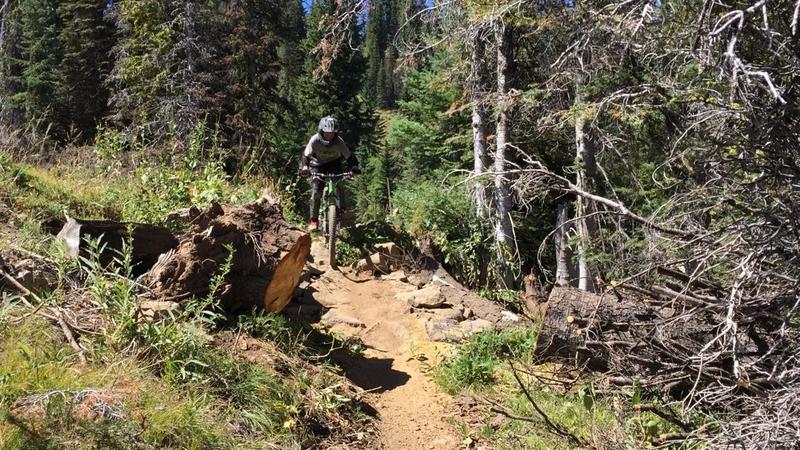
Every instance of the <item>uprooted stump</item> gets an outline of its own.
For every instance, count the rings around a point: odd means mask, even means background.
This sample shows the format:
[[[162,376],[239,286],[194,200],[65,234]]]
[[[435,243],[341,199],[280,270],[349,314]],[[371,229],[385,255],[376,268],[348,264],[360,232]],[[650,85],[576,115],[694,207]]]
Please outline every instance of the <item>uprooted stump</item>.
[[[125,241],[129,242],[132,261],[134,265],[134,275],[138,275],[147,271],[156,262],[160,255],[178,246],[178,240],[167,228],[146,224],[121,222],[106,220],[86,220],[70,218],[57,235],[65,244],[67,256],[76,259],[80,256],[89,258],[90,252],[88,240],[99,240],[98,257],[100,264],[107,266],[120,257]]]
[[[229,248],[233,249],[229,270],[219,292],[223,307],[231,311],[245,309],[259,305],[272,312],[280,311],[286,306],[299,283],[304,266],[311,247],[311,238],[307,233],[285,221],[278,206],[264,201],[240,206],[223,206],[215,204],[194,219],[192,228],[181,240],[177,248],[161,256],[155,266],[145,275],[144,283],[152,289],[147,295],[156,299],[179,301],[194,296],[202,296],[208,294],[212,279],[221,273],[229,256]]]

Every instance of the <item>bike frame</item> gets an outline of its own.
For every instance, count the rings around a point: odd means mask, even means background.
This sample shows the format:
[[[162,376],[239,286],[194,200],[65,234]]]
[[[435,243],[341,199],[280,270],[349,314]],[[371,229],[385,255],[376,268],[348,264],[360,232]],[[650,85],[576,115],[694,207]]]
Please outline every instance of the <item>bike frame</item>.
[[[318,173],[313,176],[312,179],[324,181],[325,185],[321,198],[320,213],[326,218],[320,221],[322,225],[322,235],[328,237],[332,231],[327,229],[327,219],[328,209],[331,204],[335,204],[337,208],[337,213],[342,207],[336,186],[346,178],[350,178],[353,174],[351,171],[337,174],[330,174]],[[334,236],[339,230],[333,230]]]

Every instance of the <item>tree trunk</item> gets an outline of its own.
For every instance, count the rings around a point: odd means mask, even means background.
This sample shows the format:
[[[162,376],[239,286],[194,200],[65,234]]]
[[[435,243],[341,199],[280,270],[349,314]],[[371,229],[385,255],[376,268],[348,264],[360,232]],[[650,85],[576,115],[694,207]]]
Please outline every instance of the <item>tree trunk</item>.
[[[11,11],[14,5],[14,0],[3,0],[1,9],[0,10],[0,54],[7,55],[6,42],[6,36],[8,32],[8,23]],[[6,85],[5,76],[5,70],[6,62],[2,61],[0,64],[0,105],[7,105],[7,100],[3,97]],[[1,114],[0,119],[2,119]]]
[[[575,361],[577,366],[586,365],[591,369],[604,371],[609,369],[610,352],[606,346],[597,344],[598,342],[630,344],[632,349],[638,339],[631,335],[629,324],[640,321],[646,317],[657,319],[656,315],[648,311],[634,300],[625,298],[621,300],[611,295],[602,296],[569,287],[555,287],[551,293],[545,306],[535,351],[536,357],[545,360],[555,358],[567,358]],[[629,320],[635,316],[637,320]]]
[[[262,201],[242,206],[226,206],[214,205],[194,221],[195,225],[174,251],[164,255],[146,276],[144,283],[151,287],[150,296],[179,300],[208,294],[212,280],[218,276],[225,276],[219,293],[224,308],[231,310],[247,309],[257,305],[274,312],[282,310],[289,301],[299,282],[311,245],[311,238],[307,233],[285,221],[279,207],[266,201]],[[227,273],[223,273],[224,266],[229,259],[230,267]]]
[[[507,146],[509,139],[509,112],[510,104],[507,85],[508,57],[510,43],[508,33],[505,25],[500,20],[495,27],[495,32],[497,51],[497,92],[498,98],[497,111],[495,165],[495,244],[497,251],[498,288],[513,288],[515,284],[515,278],[513,274],[513,263],[517,254],[510,213],[511,207],[511,195],[506,171],[507,153]]]
[[[556,256],[556,276],[555,285],[560,286],[570,286],[572,280],[576,279],[577,276],[572,258],[573,252],[569,244],[569,237],[574,230],[573,222],[567,223],[571,216],[570,211],[571,203],[567,201],[563,201],[557,205],[556,214],[556,226],[554,235]]]
[[[579,68],[576,80],[575,102],[578,113],[575,123],[576,155],[576,186],[586,192],[595,193],[595,182],[597,170],[595,144],[586,113],[583,109],[583,96],[581,91],[586,81],[586,74]],[[594,219],[590,216],[595,210],[595,205],[588,199],[578,196],[575,204],[576,224],[575,228],[579,237],[578,242],[578,288],[590,292],[595,292],[595,285],[591,268],[587,260],[587,255],[590,251],[590,244],[596,230]],[[588,57],[579,51],[579,62],[581,66],[588,63]]]
[[[473,84],[471,92],[471,99],[473,106],[472,117],[473,139],[474,168],[473,175],[476,180],[473,193],[474,207],[479,217],[484,217],[488,214],[487,191],[485,182],[481,177],[486,171],[489,165],[489,160],[487,150],[487,133],[486,128],[487,124],[486,109],[483,103],[486,85],[485,36],[480,28],[475,34],[473,41],[472,68],[472,74]]]
[[[122,258],[123,248],[127,239],[133,265],[133,275],[139,275],[150,269],[157,260],[161,254],[177,247],[178,241],[168,229],[152,225],[111,221],[85,220],[70,218],[58,233],[57,238],[64,241],[67,256],[74,259],[96,257],[101,265],[107,266]],[[92,250],[86,239],[99,240],[96,256],[91,254]]]

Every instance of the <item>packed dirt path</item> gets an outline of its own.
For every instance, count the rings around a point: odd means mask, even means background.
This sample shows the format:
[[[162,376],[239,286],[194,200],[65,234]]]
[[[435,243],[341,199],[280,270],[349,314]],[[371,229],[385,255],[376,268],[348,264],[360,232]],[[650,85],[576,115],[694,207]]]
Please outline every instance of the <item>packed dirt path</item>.
[[[394,294],[414,289],[410,284],[392,280],[357,279],[348,269],[332,270],[326,260],[324,246],[316,240],[312,245],[313,266],[323,272],[310,286],[314,300],[330,310],[323,319],[333,331],[345,336],[356,336],[367,346],[362,355],[339,358],[347,376],[357,385],[368,391],[366,399],[378,412],[382,448],[387,450],[424,449],[448,450],[461,448],[461,439],[454,426],[445,420],[457,410],[448,396],[440,391],[428,373],[433,364],[447,352],[446,344],[435,343],[428,340],[423,324],[405,303],[394,298]]]

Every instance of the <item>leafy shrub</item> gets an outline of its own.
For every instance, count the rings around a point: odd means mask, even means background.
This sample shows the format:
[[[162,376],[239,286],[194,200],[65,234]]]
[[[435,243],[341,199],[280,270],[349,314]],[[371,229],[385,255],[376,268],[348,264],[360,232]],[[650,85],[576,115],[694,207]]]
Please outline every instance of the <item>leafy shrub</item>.
[[[482,389],[492,384],[495,380],[495,370],[503,358],[513,357],[525,360],[529,359],[534,347],[537,335],[533,329],[523,329],[504,332],[488,331],[472,336],[466,344],[460,348],[454,357],[437,368],[434,379],[449,393],[454,393],[466,388]]]
[[[492,244],[491,228],[487,221],[480,219],[472,210],[469,199],[463,188],[456,186],[451,189],[432,182],[423,182],[400,189],[394,196],[394,203],[398,213],[390,218],[417,239],[429,239],[442,254],[444,264],[451,268],[454,276],[468,286],[477,287],[484,282],[488,272],[488,262]]]

